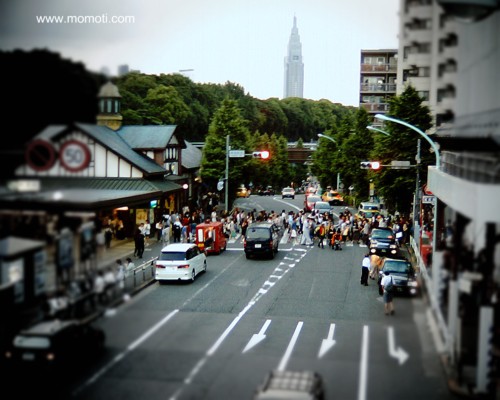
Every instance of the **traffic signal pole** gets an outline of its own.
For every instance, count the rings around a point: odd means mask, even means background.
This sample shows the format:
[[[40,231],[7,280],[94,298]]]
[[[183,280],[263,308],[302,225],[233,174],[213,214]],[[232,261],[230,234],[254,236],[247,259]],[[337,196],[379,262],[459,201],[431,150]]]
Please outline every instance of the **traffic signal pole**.
[[[228,177],[229,173],[229,161],[230,141],[230,137],[228,134],[226,137],[226,154],[225,175],[225,186],[224,184],[225,190],[225,210],[228,211],[228,196],[229,190],[228,192],[229,181]]]

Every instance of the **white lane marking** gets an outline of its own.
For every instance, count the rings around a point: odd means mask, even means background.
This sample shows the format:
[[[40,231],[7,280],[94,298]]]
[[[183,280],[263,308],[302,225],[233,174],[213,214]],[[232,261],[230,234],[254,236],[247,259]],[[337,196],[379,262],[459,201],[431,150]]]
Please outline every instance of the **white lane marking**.
[[[388,333],[388,345],[389,355],[394,358],[398,360],[400,366],[406,362],[406,361],[409,357],[408,353],[403,349],[399,347],[396,348],[394,334],[394,329],[392,326],[388,326],[390,327],[387,327]]]
[[[330,326],[327,338],[322,340],[322,342],[319,350],[318,357],[319,358],[323,357],[324,354],[332,347],[336,344],[336,341],[332,338],[334,337],[335,325],[333,322]]]
[[[258,334],[254,334],[243,350],[242,353],[246,352],[258,344],[266,338],[266,337],[265,333],[269,326],[272,320],[268,319],[264,324]]]
[[[179,310],[177,309],[171,312],[132,343],[123,351],[115,356],[111,361],[103,367],[91,377],[82,385],[76,389],[73,393],[75,395],[98,380],[101,376],[109,370],[129,353],[142,343],[159,329],[171,319]]]
[[[358,395],[357,400],[366,400],[367,386],[367,379],[368,357],[369,333],[369,328],[366,324],[363,328],[362,344],[362,348],[360,364],[359,378],[358,391]]]
[[[303,321],[300,321],[297,325],[293,335],[281,361],[277,368],[278,371],[283,371],[285,370],[299,335],[303,325]]]
[[[289,206],[294,208],[299,211],[303,209],[301,208],[281,199],[279,199],[275,197],[273,197],[273,201],[274,199],[275,201],[283,203]]]
[[[267,280],[257,292],[251,300],[226,329],[207,352],[205,356],[201,359],[200,359],[184,381],[185,386],[186,385],[190,384],[201,368],[216,351],[241,319],[257,302],[261,297],[268,293],[269,289],[275,284]],[[271,274],[270,277],[274,276],[278,277],[278,280],[288,272],[295,264],[290,265],[280,262],[280,263]],[[181,386],[168,400],[175,400],[183,393],[184,386]],[[283,272],[283,275],[277,275],[276,272]],[[301,321],[299,324],[301,329],[303,323]],[[297,332],[301,332],[299,328]],[[284,360],[286,364],[288,360]],[[292,339],[293,342],[296,338]]]

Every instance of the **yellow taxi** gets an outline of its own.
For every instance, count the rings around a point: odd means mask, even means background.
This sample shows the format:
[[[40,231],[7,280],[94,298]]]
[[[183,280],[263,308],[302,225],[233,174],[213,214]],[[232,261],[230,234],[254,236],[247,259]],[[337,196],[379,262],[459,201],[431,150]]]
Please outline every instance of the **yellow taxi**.
[[[322,195],[322,200],[329,203],[331,205],[342,205],[344,201],[343,197],[336,191],[332,190],[327,190],[329,191],[325,191]]]
[[[243,186],[242,186],[238,188],[236,192],[236,197],[241,198],[247,198],[250,196],[251,192],[250,190]]]

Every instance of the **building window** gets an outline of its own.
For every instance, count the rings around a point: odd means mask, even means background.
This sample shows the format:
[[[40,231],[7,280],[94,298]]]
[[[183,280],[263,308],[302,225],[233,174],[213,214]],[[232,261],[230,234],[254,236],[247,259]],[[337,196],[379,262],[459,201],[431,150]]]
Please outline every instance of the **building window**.
[[[423,101],[429,101],[429,91],[418,91],[418,94]]]

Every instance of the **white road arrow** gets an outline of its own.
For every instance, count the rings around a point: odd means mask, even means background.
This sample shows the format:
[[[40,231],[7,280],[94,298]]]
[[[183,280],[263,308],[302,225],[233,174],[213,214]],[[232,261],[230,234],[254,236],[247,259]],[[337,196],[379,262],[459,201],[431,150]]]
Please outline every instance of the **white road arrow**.
[[[318,358],[320,358],[329,351],[329,349],[335,345],[337,341],[333,340],[335,328],[335,324],[333,322],[330,326],[327,338],[322,340],[318,355]]]
[[[405,351],[400,347],[396,348],[394,336],[394,331],[393,327],[388,327],[388,341],[389,355],[397,359],[400,365],[404,364],[409,357],[408,353]]]
[[[262,327],[258,334],[254,334],[244,349],[242,353],[244,353],[252,348],[266,338],[266,337],[265,333],[271,322],[271,320],[266,320],[266,321]]]

